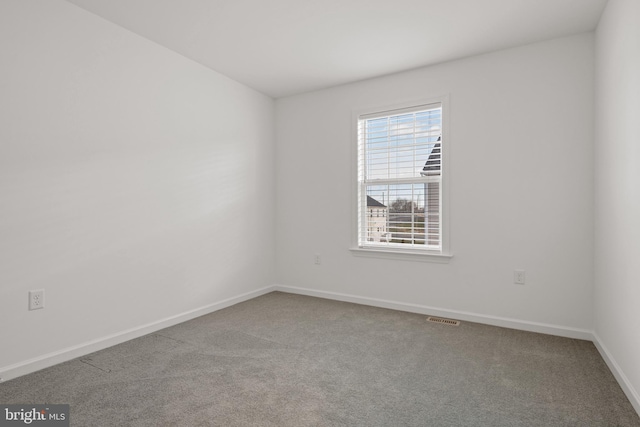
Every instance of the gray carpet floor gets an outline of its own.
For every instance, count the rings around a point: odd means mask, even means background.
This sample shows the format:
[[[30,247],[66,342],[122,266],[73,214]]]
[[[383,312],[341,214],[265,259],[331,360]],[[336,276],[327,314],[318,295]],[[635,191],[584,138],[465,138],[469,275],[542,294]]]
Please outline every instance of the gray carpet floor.
[[[463,322],[459,327],[428,323],[422,315],[296,295],[275,292],[83,357],[0,384],[0,403],[69,403],[72,426],[640,426],[640,419],[591,342]]]

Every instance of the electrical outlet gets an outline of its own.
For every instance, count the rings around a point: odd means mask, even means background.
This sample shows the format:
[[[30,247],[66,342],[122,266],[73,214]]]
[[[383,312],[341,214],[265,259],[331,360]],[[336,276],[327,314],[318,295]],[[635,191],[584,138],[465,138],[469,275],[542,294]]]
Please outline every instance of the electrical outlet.
[[[315,254],[315,263],[316,265],[320,265],[321,263],[321,259],[319,254]]]
[[[518,284],[523,285],[525,284],[525,271],[523,270],[515,270],[514,273],[514,284]]]
[[[40,309],[44,308],[44,289],[35,290],[29,291],[29,310],[33,310]]]

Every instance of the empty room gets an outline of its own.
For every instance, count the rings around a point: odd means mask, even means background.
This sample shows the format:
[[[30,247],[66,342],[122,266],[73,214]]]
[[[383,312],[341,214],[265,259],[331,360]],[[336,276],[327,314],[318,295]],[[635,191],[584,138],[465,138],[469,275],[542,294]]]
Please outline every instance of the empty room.
[[[640,426],[640,58],[640,0],[181,0],[0,0],[0,426]]]

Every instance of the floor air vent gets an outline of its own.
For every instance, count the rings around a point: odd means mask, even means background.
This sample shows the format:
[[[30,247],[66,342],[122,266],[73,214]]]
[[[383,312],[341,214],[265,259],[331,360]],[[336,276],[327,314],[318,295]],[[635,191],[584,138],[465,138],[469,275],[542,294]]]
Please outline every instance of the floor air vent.
[[[460,325],[460,321],[449,319],[436,317],[429,316],[426,321],[431,322],[445,324],[454,326],[458,326]]]

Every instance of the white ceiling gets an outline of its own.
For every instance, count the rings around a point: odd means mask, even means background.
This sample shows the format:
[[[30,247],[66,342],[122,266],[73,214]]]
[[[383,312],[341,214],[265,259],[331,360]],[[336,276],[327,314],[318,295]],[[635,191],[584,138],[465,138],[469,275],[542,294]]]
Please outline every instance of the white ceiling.
[[[562,36],[594,30],[607,0],[67,0],[83,8],[251,87],[275,98],[383,75],[467,56]]]

